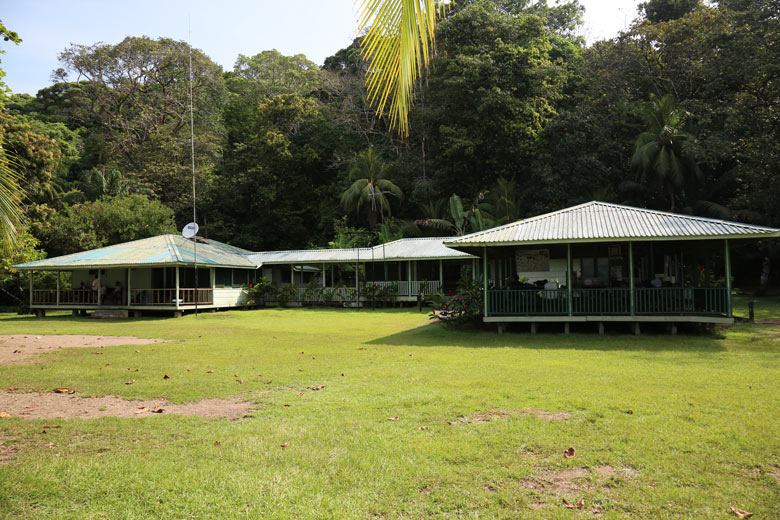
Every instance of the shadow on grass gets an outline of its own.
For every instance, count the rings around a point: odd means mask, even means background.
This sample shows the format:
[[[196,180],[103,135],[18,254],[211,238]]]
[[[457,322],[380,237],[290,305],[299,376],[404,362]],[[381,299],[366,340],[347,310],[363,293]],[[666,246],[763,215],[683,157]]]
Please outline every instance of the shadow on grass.
[[[370,345],[432,347],[493,348],[557,349],[605,351],[668,351],[691,352],[723,352],[727,350],[722,337],[715,335],[644,335],[614,334],[600,335],[591,333],[555,334],[546,333],[532,334],[525,332],[510,332],[499,335],[495,330],[453,327],[440,324],[430,324],[371,340],[364,343]]]

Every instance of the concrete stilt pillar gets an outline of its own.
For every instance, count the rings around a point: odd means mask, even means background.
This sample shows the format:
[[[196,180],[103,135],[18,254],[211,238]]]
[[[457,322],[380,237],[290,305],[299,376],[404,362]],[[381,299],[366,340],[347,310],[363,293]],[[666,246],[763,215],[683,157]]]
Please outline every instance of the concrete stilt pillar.
[[[72,310],[72,316],[79,316],[80,311],[78,310]]]
[[[599,333],[600,335],[604,335],[605,333],[605,327],[603,322],[599,322],[598,325],[599,329]]]
[[[568,334],[567,335],[570,333],[570,324],[569,322],[565,322],[564,325],[564,334]]]
[[[671,323],[670,326],[670,334],[674,336],[676,336],[678,331],[678,328],[676,323]]]
[[[536,334],[537,332],[537,323],[533,322],[531,324],[531,334]]]
[[[640,330],[640,326],[638,322],[635,322],[632,324],[634,336],[635,335],[640,335],[641,331]]]
[[[506,330],[507,324],[505,323],[499,323],[497,328],[498,330],[498,334],[503,334]]]

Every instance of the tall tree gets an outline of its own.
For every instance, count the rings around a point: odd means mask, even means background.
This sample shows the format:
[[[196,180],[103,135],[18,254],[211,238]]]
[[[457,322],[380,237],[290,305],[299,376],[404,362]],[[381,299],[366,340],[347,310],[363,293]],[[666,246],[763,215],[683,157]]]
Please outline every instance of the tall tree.
[[[683,197],[686,190],[698,184],[701,179],[701,172],[691,152],[686,145],[693,137],[684,130],[685,121],[689,114],[676,106],[674,99],[668,95],[661,98],[653,96],[644,111],[645,118],[649,128],[637,138],[635,152],[632,158],[632,164],[641,174],[640,183],[661,192],[666,199],[671,211],[675,211],[677,202]]]
[[[362,209],[366,214],[370,230],[374,228],[379,216],[383,221],[385,215],[391,216],[390,194],[398,200],[403,199],[403,194],[400,188],[388,179],[391,167],[378,156],[373,148],[368,148],[357,155],[350,168],[349,173],[350,179],[354,179],[353,183],[341,194],[341,202],[346,211],[360,213]]]

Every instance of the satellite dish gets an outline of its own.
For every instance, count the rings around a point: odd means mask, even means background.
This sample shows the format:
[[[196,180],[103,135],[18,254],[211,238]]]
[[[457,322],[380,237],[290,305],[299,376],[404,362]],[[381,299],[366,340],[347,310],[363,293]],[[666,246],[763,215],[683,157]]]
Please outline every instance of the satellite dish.
[[[199,229],[198,224],[194,222],[190,222],[183,228],[182,233],[183,238],[193,238],[197,233]]]

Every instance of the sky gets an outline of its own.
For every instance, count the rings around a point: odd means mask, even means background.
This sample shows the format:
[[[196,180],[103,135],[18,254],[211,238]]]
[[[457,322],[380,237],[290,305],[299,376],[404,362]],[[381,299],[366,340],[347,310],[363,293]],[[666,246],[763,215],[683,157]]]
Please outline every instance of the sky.
[[[17,46],[0,40],[0,48],[7,53],[0,56],[6,75],[6,82],[13,92],[34,94],[40,89],[51,85],[51,72],[59,67],[57,55],[71,44],[117,43],[127,36],[167,37],[189,41],[226,70],[232,69],[238,54],[253,55],[265,50],[275,49],[285,55],[304,54],[312,61],[321,65],[326,57],[349,45],[356,35],[358,9],[355,0],[207,0],[51,0],[0,0],[0,18],[6,27],[17,32],[24,42]],[[586,9],[584,24],[581,33],[588,43],[614,36],[629,25],[636,14],[636,6],[640,0],[580,0]]]

